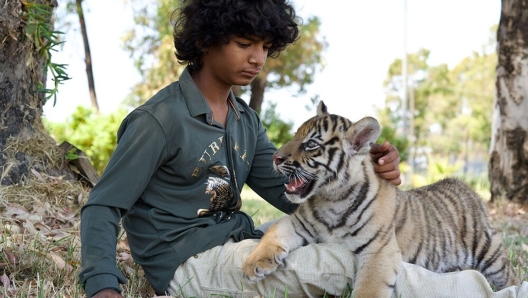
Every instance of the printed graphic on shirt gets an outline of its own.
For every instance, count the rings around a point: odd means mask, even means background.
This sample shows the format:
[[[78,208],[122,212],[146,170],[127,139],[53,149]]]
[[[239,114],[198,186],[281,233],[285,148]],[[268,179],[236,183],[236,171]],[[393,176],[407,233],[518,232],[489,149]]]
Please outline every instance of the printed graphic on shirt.
[[[194,177],[200,177],[205,170],[205,166],[204,168],[203,165],[207,166],[213,161],[216,154],[221,151],[224,140],[224,136],[220,136],[214,141],[206,147],[198,161],[200,165],[195,167],[191,174]],[[232,144],[232,149],[243,162],[248,169],[251,167],[251,161],[247,158],[247,154],[246,150],[240,148],[239,144],[235,141],[233,146]]]
[[[198,209],[197,214],[198,216],[202,216],[214,214],[221,220],[226,215],[236,211],[240,210],[241,202],[237,200],[234,194],[232,186],[230,184],[230,176],[229,169],[224,165],[219,166],[213,166],[209,167],[210,174],[207,179],[205,191],[205,194],[211,195],[210,201],[210,205],[208,209]]]
[[[220,150],[224,140],[224,136],[220,136],[217,140],[218,141],[213,141],[204,151],[202,155],[199,160],[199,164],[207,165],[213,160],[213,156],[217,154]],[[201,167],[195,167],[195,168],[192,174],[193,177],[200,177],[201,174],[204,169]]]

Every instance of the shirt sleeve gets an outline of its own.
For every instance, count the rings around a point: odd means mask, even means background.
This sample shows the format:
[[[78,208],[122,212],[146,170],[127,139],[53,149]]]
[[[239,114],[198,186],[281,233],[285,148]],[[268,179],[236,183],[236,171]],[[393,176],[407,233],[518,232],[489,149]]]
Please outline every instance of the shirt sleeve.
[[[166,140],[165,135],[158,123],[149,113],[141,111],[133,111],[123,122],[118,132],[118,145],[99,181],[92,190],[88,200],[81,212],[81,242],[82,266],[79,276],[80,281],[84,286],[88,297],[105,288],[114,288],[119,289],[119,283],[126,283],[126,279],[116,265],[116,248],[117,240],[120,230],[119,221],[140,197],[154,172],[164,161],[166,154]]]
[[[117,236],[119,232],[119,223],[120,214],[114,209],[102,206],[93,206],[84,207],[81,217],[81,238],[82,244],[81,248],[82,258],[82,270],[79,276],[81,283],[83,283],[87,297],[90,297],[104,288],[114,288],[119,289],[119,283],[126,283],[126,279],[122,273],[116,266],[116,253]]]
[[[266,130],[259,121],[257,144],[249,176],[246,180],[246,184],[261,197],[280,210],[288,214],[292,213],[297,207],[297,205],[290,202],[284,197],[285,188],[284,184],[288,182],[274,171],[272,166],[273,158],[276,148],[268,138]]]

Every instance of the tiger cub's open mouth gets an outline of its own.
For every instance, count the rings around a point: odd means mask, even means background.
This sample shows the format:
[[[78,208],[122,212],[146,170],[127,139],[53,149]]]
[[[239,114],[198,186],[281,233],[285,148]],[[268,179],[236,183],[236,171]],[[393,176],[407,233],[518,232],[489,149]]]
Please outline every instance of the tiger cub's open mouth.
[[[313,181],[314,180],[309,180],[305,178],[291,177],[289,183],[285,184],[286,188],[286,193],[289,194],[297,194],[302,195],[306,193],[306,192],[310,187]]]

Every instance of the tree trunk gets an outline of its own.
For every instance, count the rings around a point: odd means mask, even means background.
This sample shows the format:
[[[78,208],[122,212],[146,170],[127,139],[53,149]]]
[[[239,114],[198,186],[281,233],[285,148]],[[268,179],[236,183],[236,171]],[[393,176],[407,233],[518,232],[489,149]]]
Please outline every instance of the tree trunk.
[[[45,95],[37,92],[38,85],[46,83],[45,62],[35,45],[33,35],[26,35],[27,15],[27,6],[35,3],[48,5],[53,8],[58,4],[54,0],[40,0],[30,3],[17,0],[0,0],[0,121],[0,185],[6,185],[17,184],[32,169],[41,172],[49,168],[53,175],[61,175],[55,163],[49,159],[59,151],[52,152],[56,144],[43,127],[41,118]]]
[[[525,54],[528,50],[528,3],[523,0],[503,0],[501,15],[497,36],[498,46],[497,44],[498,59],[495,100],[494,99],[492,132],[490,150],[489,174],[491,189],[491,199],[496,200],[504,196],[509,200],[520,203],[528,208],[528,87],[528,58]]]
[[[251,95],[250,99],[249,106],[253,109],[259,114],[260,114],[263,101],[264,97],[265,88],[267,84],[267,74],[263,72],[261,72],[251,83]]]
[[[82,5],[82,0],[76,0],[76,8],[79,19],[80,26],[82,34],[84,47],[86,71],[87,75],[89,89],[92,107],[94,109],[95,113],[99,113],[99,107],[96,95],[94,79],[92,65],[91,53],[89,43],[84,15]]]

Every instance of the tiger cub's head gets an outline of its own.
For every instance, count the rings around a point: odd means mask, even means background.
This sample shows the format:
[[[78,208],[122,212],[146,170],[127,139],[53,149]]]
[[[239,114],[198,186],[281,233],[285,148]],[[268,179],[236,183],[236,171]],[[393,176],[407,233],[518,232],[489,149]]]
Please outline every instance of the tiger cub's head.
[[[318,106],[316,116],[311,118],[301,125],[292,139],[277,150],[273,157],[275,170],[283,174],[289,179],[286,189],[287,198],[294,203],[301,203],[318,194],[329,193],[334,194],[354,176],[354,165],[359,165],[369,154],[371,144],[375,142],[380,134],[380,127],[377,120],[371,117],[364,118],[355,123],[344,117],[328,113],[326,105],[321,101]],[[356,171],[361,171],[359,167]]]

